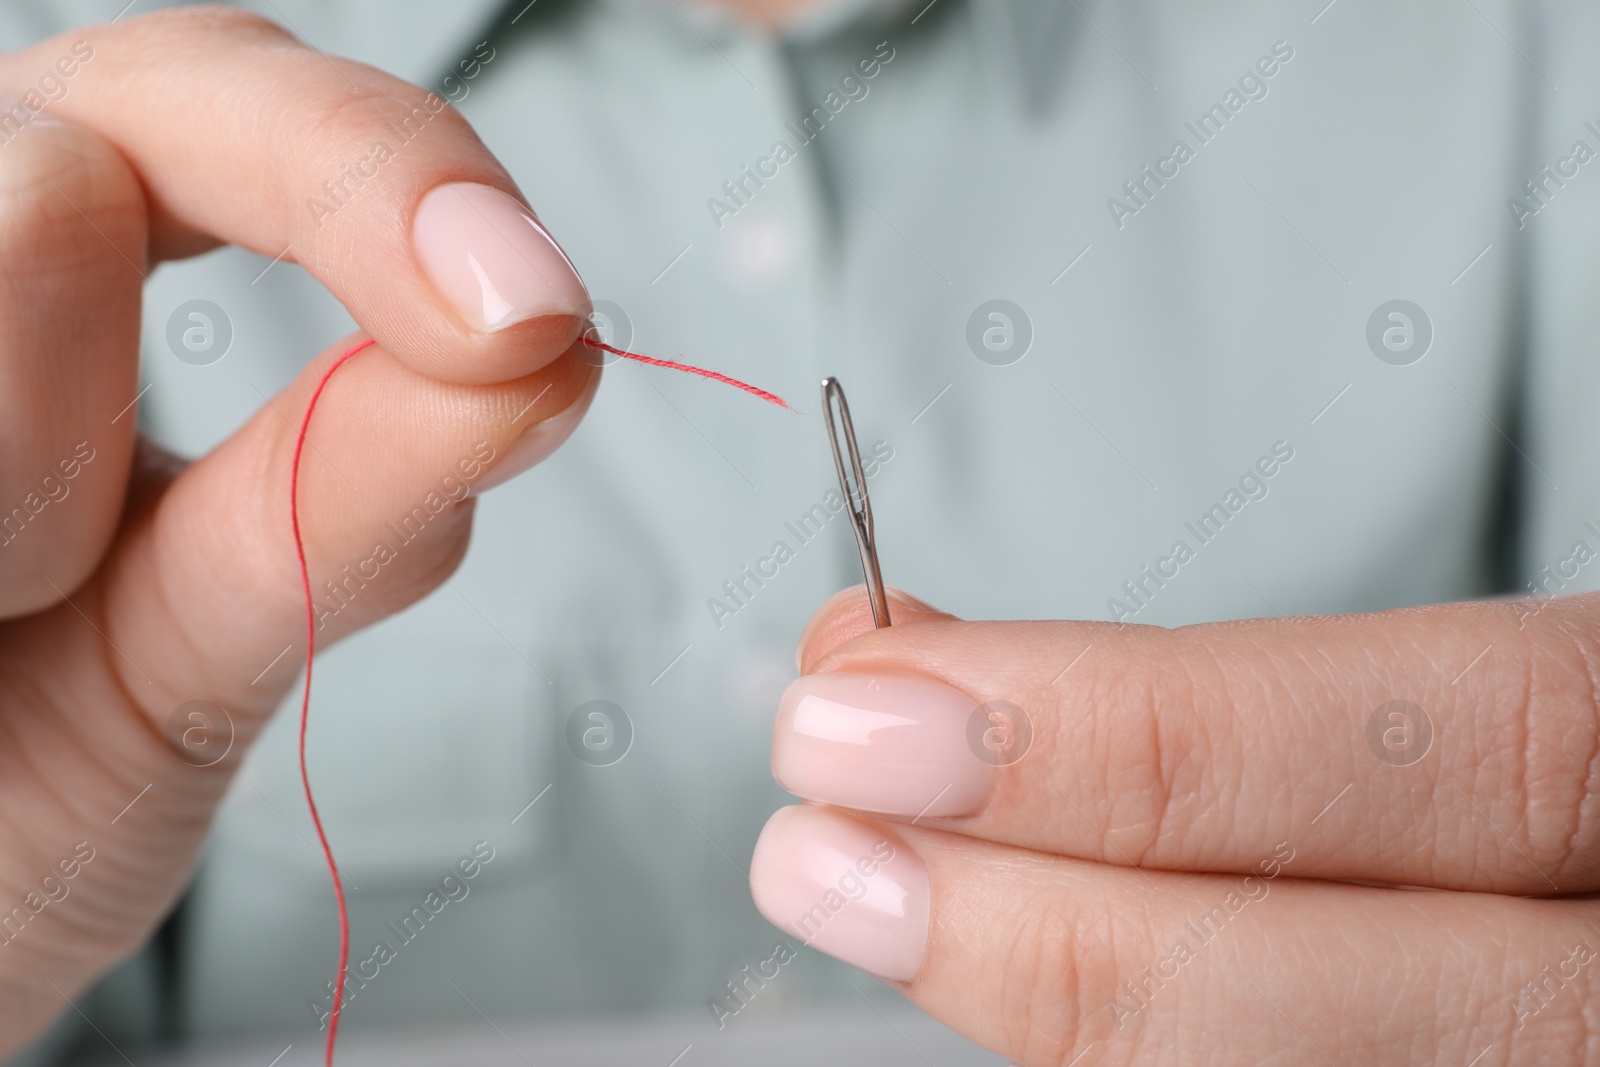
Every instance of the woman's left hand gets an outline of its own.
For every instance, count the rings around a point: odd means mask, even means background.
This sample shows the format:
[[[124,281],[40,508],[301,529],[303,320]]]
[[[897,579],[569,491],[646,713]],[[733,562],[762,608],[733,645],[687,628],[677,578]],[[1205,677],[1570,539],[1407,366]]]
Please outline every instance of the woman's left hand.
[[[1344,617],[1259,620],[1171,629],[1076,622],[967,623],[896,593],[891,628],[876,631],[859,588],[832,599],[807,628],[798,654],[803,675],[782,697],[772,759],[779,784],[813,803],[778,811],[757,842],[750,879],[758,908],[789,935],[884,979],[953,1029],[1027,1067],[1140,1063],[1543,1064],[1600,1062],[1600,631],[1600,594],[1529,604],[1471,603]]]

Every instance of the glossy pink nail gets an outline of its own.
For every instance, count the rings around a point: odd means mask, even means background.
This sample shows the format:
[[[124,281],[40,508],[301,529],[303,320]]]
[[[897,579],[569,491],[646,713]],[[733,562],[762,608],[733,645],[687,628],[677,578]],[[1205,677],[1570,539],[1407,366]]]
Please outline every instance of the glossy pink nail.
[[[422,270],[437,291],[475,330],[493,332],[537,316],[559,314],[587,318],[592,308],[586,289],[565,253],[526,207],[505,192],[476,183],[453,183],[434,188],[418,205],[411,239]]]
[[[980,758],[969,745],[969,730],[978,705],[970,697],[933,679],[912,675],[837,672],[804,676],[792,683],[782,696],[776,720],[773,751],[773,775],[781,787],[808,799],[875,813],[908,816],[957,816],[975,813],[988,797],[995,771],[993,763]]]
[[[770,818],[755,846],[750,878],[755,905],[770,922],[812,947],[877,976],[894,981],[909,981],[916,975],[925,952],[930,910],[929,878],[924,863],[901,839],[844,814],[821,808],[800,806],[781,809]]]

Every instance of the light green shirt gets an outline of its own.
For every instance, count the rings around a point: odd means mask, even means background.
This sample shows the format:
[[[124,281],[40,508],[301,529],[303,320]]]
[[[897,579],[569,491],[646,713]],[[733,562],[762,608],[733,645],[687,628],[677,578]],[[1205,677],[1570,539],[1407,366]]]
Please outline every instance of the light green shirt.
[[[1600,15],[1578,4],[1155,3],[962,0],[838,7],[782,40],[749,31],[679,0],[541,0],[490,39],[493,55],[471,80],[440,80],[485,34],[493,3],[266,2],[323,49],[373,61],[456,99],[570,253],[618,331],[611,340],[733,373],[790,398],[804,414],[790,416],[703,381],[629,364],[611,368],[587,422],[553,461],[482,499],[472,553],[454,580],[422,604],[319,660],[314,769],[334,843],[351,878],[357,959],[477,840],[497,850],[477,884],[350,1001],[350,1029],[476,1018],[447,975],[490,1017],[702,1010],[779,936],[754,912],[744,880],[755,834],[783,797],[767,771],[771,718],[801,626],[823,597],[860,577],[818,413],[817,381],[838,374],[877,467],[871,486],[885,579],[965,617],[1083,618],[1169,625],[1275,613],[1350,612],[1485,594],[1535,580],[1558,592],[1596,584],[1575,545],[1600,553],[1594,309],[1600,166],[1574,162],[1575,141],[1600,150],[1600,75],[1581,49]],[[225,806],[181,923],[182,1028],[208,1037],[274,1030],[309,1043],[331,968],[332,900],[302,812],[286,716],[262,739]],[[151,433],[191,454],[220,441],[349,323],[296,268],[230,250],[162,270],[148,292],[145,411]],[[172,309],[196,296],[217,301],[233,319],[234,351],[210,368],[175,360],[163,340]],[[632,749],[614,766],[588,766],[567,748],[568,717],[595,698],[615,702],[632,721]],[[843,968],[806,951],[752,1012],[856,1001]],[[8,12],[15,40],[46,29]],[[1370,708],[1351,708],[1354,746]],[[79,16],[93,4],[32,5]]]

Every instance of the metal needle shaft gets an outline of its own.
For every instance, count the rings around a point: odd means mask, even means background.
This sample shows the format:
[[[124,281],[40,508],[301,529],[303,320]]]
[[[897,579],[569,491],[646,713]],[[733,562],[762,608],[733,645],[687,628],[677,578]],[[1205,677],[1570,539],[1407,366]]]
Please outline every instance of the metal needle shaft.
[[[876,627],[883,628],[892,625],[875,543],[872,514],[865,477],[845,395],[837,379],[830,377],[821,382],[825,416],[838,478],[852,520]],[[840,432],[841,423],[843,428],[843,449]]]

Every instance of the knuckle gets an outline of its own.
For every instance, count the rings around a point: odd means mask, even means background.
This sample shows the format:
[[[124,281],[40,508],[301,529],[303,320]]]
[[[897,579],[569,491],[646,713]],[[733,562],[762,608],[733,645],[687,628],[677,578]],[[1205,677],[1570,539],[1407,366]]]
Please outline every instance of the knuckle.
[[[1100,857],[1105,862],[1143,866],[1157,861],[1176,811],[1200,784],[1194,774],[1206,761],[1194,758],[1201,740],[1191,732],[1195,691],[1192,681],[1182,670],[1149,670],[1150,663],[1174,662],[1171,645],[1100,667],[1080,694],[1087,705],[1076,714],[1062,714],[1060,722],[1081,721],[1094,735],[1090,740],[1102,778],[1090,795],[1099,797],[1105,806],[1101,813],[1088,812],[1108,837],[1093,836],[1104,851]],[[1170,635],[1157,633],[1150,640],[1167,642]]]
[[[1559,883],[1578,881],[1590,886],[1600,872],[1600,711],[1600,636],[1584,619],[1552,619],[1550,627],[1531,643],[1526,674],[1511,720],[1520,734],[1519,763],[1513,771],[1521,780],[1522,821],[1529,859]]]
[[[292,102],[297,114],[279,128],[286,158],[298,161],[284,176],[280,200],[291,214],[287,232],[301,234],[312,244],[321,219],[341,213],[347,205],[357,205],[357,210],[388,210],[388,199],[409,185],[408,173],[422,172],[423,180],[434,180],[431,175],[441,153],[457,158],[470,155],[477,138],[464,119],[437,94],[391,79],[359,79],[356,90]]]
[[[63,124],[33,122],[7,137],[0,131],[0,146],[6,151],[6,166],[0,168],[0,197],[28,199],[33,212],[60,210],[76,218],[78,210],[122,210],[143,204],[138,182],[125,160],[107,141],[84,127]]]
[[[1015,1050],[1018,1063],[1054,1067],[1068,1063],[1080,1050],[1076,1047],[1085,1028],[1082,1014],[1109,1000],[1115,977],[1107,953],[1094,953],[1095,959],[1081,959],[1084,942],[1077,934],[1078,925],[1064,900],[1052,895],[1035,899],[1010,930],[1006,943],[993,962],[995,980],[999,983],[1001,1015],[1006,1049]]]
[[[13,253],[0,268],[0,274],[40,276],[76,271],[104,269],[108,264],[116,271],[127,271],[127,262],[142,262],[145,257],[146,209],[141,186],[129,166],[109,143],[85,128],[62,125],[32,127],[6,145],[7,165],[0,169],[0,228],[7,249]]]

